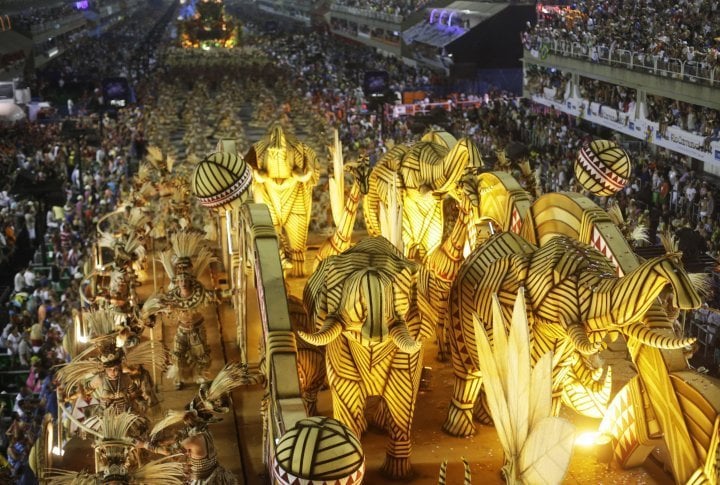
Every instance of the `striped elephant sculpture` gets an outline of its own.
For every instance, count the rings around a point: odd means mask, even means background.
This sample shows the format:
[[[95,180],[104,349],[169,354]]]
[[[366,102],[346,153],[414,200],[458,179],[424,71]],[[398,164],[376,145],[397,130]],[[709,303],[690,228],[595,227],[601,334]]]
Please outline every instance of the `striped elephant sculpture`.
[[[305,255],[312,201],[312,190],[319,180],[319,168],[316,154],[311,147],[300,141],[293,135],[284,131],[281,125],[275,124],[266,136],[252,146],[245,157],[246,163],[252,168],[253,178],[253,194],[256,202],[266,204],[269,208],[274,226],[283,244],[283,253],[291,265],[290,276],[305,276]]]
[[[376,416],[377,424],[385,428],[391,437],[381,472],[392,479],[406,478],[410,473],[411,427],[422,367],[422,341],[433,335],[432,325],[420,319],[415,296],[417,274],[422,268],[404,257],[390,242],[381,237],[364,239],[344,253],[324,259],[309,279],[304,291],[304,302],[309,315],[314,319],[317,331],[313,333],[297,332],[302,339],[316,346],[324,346],[327,376],[332,398],[334,418],[344,423],[359,437],[367,427],[364,410],[368,396],[382,397],[381,411]]]
[[[593,382],[607,379],[608,375],[597,370],[602,342],[609,331],[617,331],[653,347],[664,349],[678,349],[693,343],[694,339],[676,338],[653,328],[647,320],[656,309],[659,295],[668,284],[674,289],[674,306],[683,309],[697,308],[701,303],[700,297],[680,263],[678,254],[669,254],[646,261],[623,277],[617,277],[614,267],[604,255],[590,246],[566,236],[556,236],[537,249],[516,233],[504,232],[493,236],[466,259],[451,290],[448,312],[449,318],[448,332],[455,382],[453,394],[443,430],[454,436],[468,436],[474,434],[473,412],[482,384],[476,355],[473,316],[477,315],[488,333],[492,332],[491,300],[494,294],[498,295],[506,320],[510,321],[513,302],[519,288],[524,287],[526,292],[528,321],[531,326],[532,358],[536,359],[548,351],[553,351],[553,391],[554,413],[558,414],[561,401],[571,405],[576,411],[593,416],[604,412],[610,396],[608,382]],[[600,402],[591,395],[602,392],[604,402]],[[595,408],[592,413],[584,413],[584,405]],[[585,393],[590,399],[577,398]],[[568,389],[575,389],[569,399]]]

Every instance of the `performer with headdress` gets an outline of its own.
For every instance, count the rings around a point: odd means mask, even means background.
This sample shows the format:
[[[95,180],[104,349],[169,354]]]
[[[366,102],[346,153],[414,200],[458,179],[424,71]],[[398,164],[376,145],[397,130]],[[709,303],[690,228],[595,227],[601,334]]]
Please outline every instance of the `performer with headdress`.
[[[208,428],[208,424],[219,421],[216,414],[228,412],[230,403],[229,392],[243,384],[245,374],[241,365],[237,363],[231,363],[224,367],[209,386],[202,385],[197,395],[184,411],[172,411],[151,430],[149,442],[138,441],[137,446],[155,453],[166,455],[179,451],[186,453],[190,472],[189,483],[193,485],[232,485],[237,483],[236,477],[217,462],[217,451],[213,437]],[[179,438],[174,439],[170,445],[162,445],[161,434],[175,424],[180,426]]]
[[[139,418],[129,413],[115,414],[106,413],[102,418],[90,423],[93,427],[83,427],[86,431],[95,436],[96,469],[95,473],[50,469],[43,474],[42,483],[49,485],[182,485],[186,482],[182,463],[165,459],[155,460],[140,466],[132,437],[132,429],[137,426]]]
[[[128,373],[124,372],[124,367],[131,368],[143,367],[150,368],[154,365],[162,372],[167,361],[166,352],[161,343],[146,341],[126,350],[117,344],[115,335],[112,339],[104,338],[93,341],[94,345],[76,357],[58,371],[58,380],[69,395],[68,399],[71,400],[80,395],[94,394],[100,400],[100,408],[116,413],[131,412],[142,414],[150,404],[143,395],[138,385]]]
[[[205,270],[213,258],[209,249],[203,244],[203,234],[193,231],[182,231],[171,236],[172,250],[161,253],[161,261],[171,280],[171,286],[165,293],[153,295],[146,301],[142,312],[143,318],[148,319],[160,312],[171,314],[177,324],[172,353],[172,365],[167,376],[173,378],[176,388],[181,388],[184,381],[205,382],[205,372],[210,365],[210,353],[207,343],[204,319],[200,312],[205,307],[218,302],[215,291],[207,290],[198,280],[199,275]]]

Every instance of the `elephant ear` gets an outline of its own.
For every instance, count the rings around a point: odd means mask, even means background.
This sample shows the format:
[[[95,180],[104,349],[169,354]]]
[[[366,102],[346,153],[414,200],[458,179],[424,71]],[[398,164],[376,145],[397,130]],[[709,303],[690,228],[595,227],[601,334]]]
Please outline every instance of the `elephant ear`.
[[[319,319],[324,319],[328,312],[327,289],[325,282],[325,276],[328,272],[331,258],[327,258],[321,262],[307,281],[306,285],[303,291],[303,303],[307,314],[310,321],[316,321]]]
[[[411,307],[415,303],[416,291],[416,268],[412,267],[406,266],[397,273],[394,278],[392,287],[395,313],[398,317],[403,318],[407,315]]]

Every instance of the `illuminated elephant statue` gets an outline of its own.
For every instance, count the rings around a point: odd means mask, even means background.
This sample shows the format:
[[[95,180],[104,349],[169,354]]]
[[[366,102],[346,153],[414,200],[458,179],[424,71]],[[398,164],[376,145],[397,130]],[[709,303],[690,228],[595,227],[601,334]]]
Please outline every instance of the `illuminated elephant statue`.
[[[311,318],[315,318],[317,333],[297,332],[301,338],[315,346],[326,346],[326,370],[332,397],[334,417],[348,426],[359,437],[367,427],[364,410],[368,396],[381,396],[383,403],[383,422],[391,438],[381,472],[395,480],[410,475],[411,427],[422,367],[422,341],[432,335],[433,328],[420,319],[415,297],[415,283],[420,266],[408,260],[386,239],[377,237],[363,240],[344,253],[324,259],[309,279],[304,294],[305,305]]]
[[[319,168],[316,154],[310,147],[289,133],[284,132],[280,124],[275,124],[265,137],[253,145],[245,157],[245,161],[253,168],[253,193],[256,202],[266,204],[269,208],[274,226],[283,244],[283,250],[292,267],[289,273],[294,276],[305,276],[304,266],[307,236],[311,213],[312,191],[319,178]]]
[[[481,387],[481,377],[475,352],[473,315],[477,314],[488,332],[492,332],[491,299],[496,292],[508,322],[519,286],[525,287],[528,309],[527,314],[534,342],[532,355],[535,360],[548,351],[553,351],[553,385],[554,411],[557,415],[561,402],[572,403],[562,397],[569,380],[576,383],[594,374],[602,341],[609,331],[616,331],[650,346],[662,349],[677,349],[693,343],[694,339],[676,338],[654,329],[648,320],[661,292],[669,284],[674,290],[674,306],[683,309],[697,308],[701,301],[689,277],[680,264],[678,254],[672,253],[647,261],[622,277],[617,277],[615,268],[603,254],[590,246],[566,236],[555,236],[538,249],[516,234],[506,231],[494,236],[472,253],[465,262],[451,290],[448,313],[450,317],[449,337],[455,381],[453,396],[443,429],[453,436],[468,436],[474,433],[473,408]],[[579,372],[574,366],[580,358],[586,364],[587,372]]]
[[[384,235],[381,225],[381,206],[391,211],[391,191],[394,195],[402,209],[402,237],[405,255],[413,260],[418,255],[420,259],[441,245],[443,230],[443,200],[455,186],[468,167],[477,168],[482,167],[482,158],[477,148],[470,139],[464,138],[458,141],[447,132],[431,131],[423,136],[421,140],[411,146],[399,145],[392,148],[379,160],[370,176],[369,191],[364,204],[364,215],[368,233],[373,236]]]

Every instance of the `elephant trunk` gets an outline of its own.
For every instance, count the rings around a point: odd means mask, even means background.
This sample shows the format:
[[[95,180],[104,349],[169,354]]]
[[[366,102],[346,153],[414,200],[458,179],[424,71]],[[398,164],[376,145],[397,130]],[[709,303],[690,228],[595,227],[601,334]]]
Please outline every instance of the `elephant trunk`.
[[[694,338],[680,338],[666,335],[658,329],[649,328],[641,323],[634,323],[620,329],[624,334],[628,336],[636,339],[640,342],[651,347],[668,350],[675,349],[680,349],[691,345],[697,340]]]
[[[311,334],[298,330],[297,333],[300,338],[314,346],[324,346],[329,344],[337,338],[341,333],[343,329],[342,324],[334,317],[328,316],[318,332]]]
[[[572,324],[567,327],[567,334],[577,351],[586,356],[590,356],[598,352],[598,347],[591,343],[582,324]]]
[[[406,322],[402,320],[397,320],[389,329],[389,336],[400,351],[410,354],[413,354],[421,350],[422,344],[414,339],[409,333],[409,332]]]

